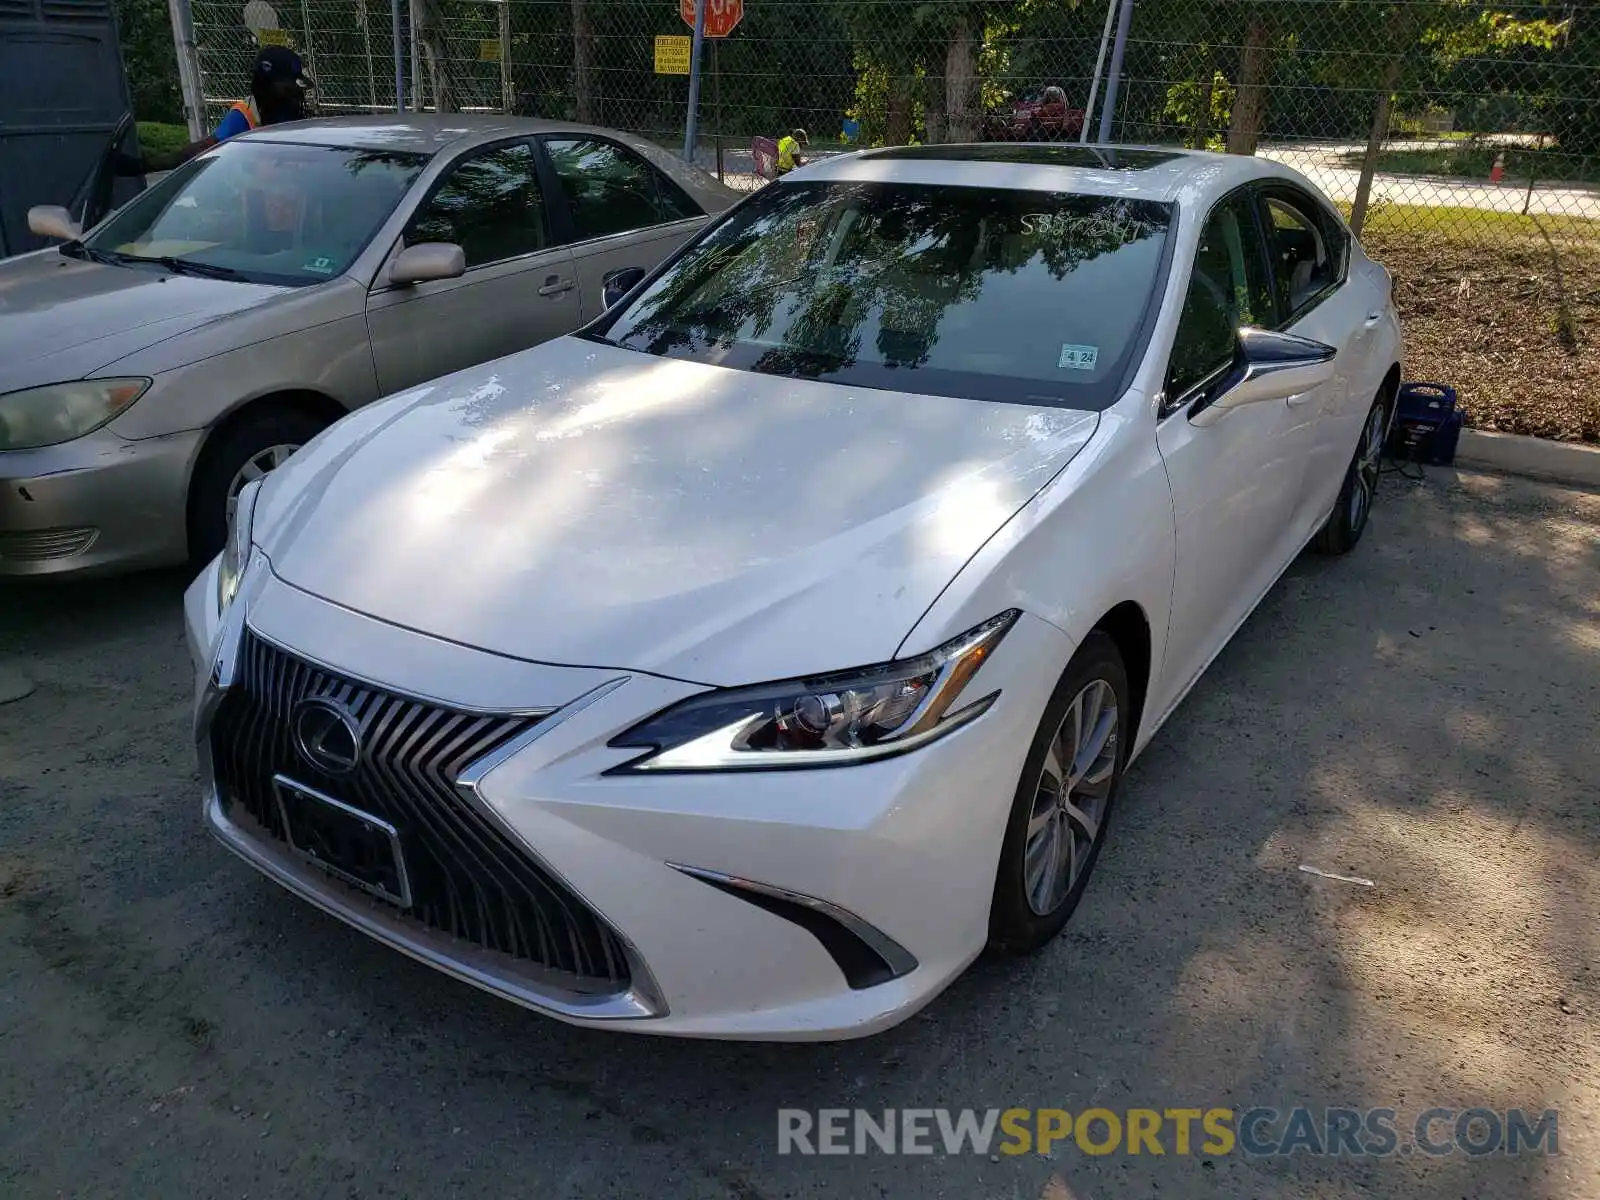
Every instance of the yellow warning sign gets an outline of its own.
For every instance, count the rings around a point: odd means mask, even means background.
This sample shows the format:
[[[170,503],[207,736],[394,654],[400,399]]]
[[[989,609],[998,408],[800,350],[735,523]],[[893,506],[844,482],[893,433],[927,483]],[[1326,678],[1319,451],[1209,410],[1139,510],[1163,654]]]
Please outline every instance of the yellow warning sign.
[[[485,62],[497,62],[502,60],[502,47],[499,39],[486,39],[479,42],[479,60]]]
[[[289,31],[278,29],[264,28],[257,31],[257,41],[262,45],[291,46],[291,41]]]
[[[691,37],[682,35],[658,35],[655,39],[655,74],[686,75],[690,74],[691,56]]]

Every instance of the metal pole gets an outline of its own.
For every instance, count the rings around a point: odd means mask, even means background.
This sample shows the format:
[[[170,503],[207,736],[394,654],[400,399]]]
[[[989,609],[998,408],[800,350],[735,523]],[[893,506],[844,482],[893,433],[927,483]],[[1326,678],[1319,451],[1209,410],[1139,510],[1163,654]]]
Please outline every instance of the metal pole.
[[[1102,144],[1109,144],[1112,139],[1111,135],[1125,57],[1125,52],[1135,0],[1121,0],[1116,39],[1108,72],[1106,92],[1102,107],[1098,141]]]
[[[174,33],[174,44],[186,121],[191,139],[198,140],[205,135],[205,113],[198,52],[190,0],[169,0],[169,15]]]
[[[406,110],[404,89],[405,81],[403,47],[401,27],[400,0],[390,0],[394,82],[395,88],[395,112],[403,114]]]
[[[707,11],[711,0],[695,0],[695,21],[691,52],[691,68],[683,159],[693,164],[697,133],[700,75]]]
[[[1101,74],[1112,32],[1113,24],[1120,0],[1108,0],[1107,12],[1099,45],[1096,62],[1079,137],[1080,144],[1087,143],[1100,83]]]
[[[368,0],[360,0],[360,19],[362,28],[363,44],[369,84],[368,95],[368,108],[374,111],[378,108],[375,78],[375,67],[372,49],[370,21],[371,15]]]
[[[711,62],[714,116],[718,149],[720,158],[721,137],[724,131],[720,89],[720,49],[721,39],[713,39],[711,47]]]
[[[501,92],[502,111],[509,116],[514,108],[513,82],[511,68],[512,32],[510,0],[499,0],[499,25]]]
[[[309,0],[302,0],[302,17],[304,32],[304,58],[311,77],[314,81],[320,79],[320,74],[317,69]]]
[[[407,0],[410,59],[410,79],[412,96],[411,105],[413,111],[420,112],[423,107],[423,98],[421,72],[421,52],[419,36],[418,4],[420,0]]]

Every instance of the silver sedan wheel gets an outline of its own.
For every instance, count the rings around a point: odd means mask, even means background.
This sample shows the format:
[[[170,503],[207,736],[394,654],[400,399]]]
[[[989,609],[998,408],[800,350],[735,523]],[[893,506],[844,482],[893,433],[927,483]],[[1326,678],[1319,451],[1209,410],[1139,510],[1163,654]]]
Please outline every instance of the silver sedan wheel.
[[[1049,746],[1036,787],[1023,858],[1025,890],[1031,911],[1044,917],[1057,910],[1085,873],[1103,828],[1118,759],[1119,717],[1115,693],[1107,681],[1096,679],[1087,684],[1071,702]]]
[[[295,444],[276,444],[262,449],[250,457],[235,475],[229,485],[226,501],[226,513],[229,524],[233,522],[240,492],[250,483],[263,478],[284,463],[300,447]]]
[[[1355,476],[1349,502],[1349,523],[1352,530],[1360,530],[1369,512],[1378,482],[1382,452],[1384,443],[1385,408],[1380,404],[1373,407],[1365,428],[1354,466]]]

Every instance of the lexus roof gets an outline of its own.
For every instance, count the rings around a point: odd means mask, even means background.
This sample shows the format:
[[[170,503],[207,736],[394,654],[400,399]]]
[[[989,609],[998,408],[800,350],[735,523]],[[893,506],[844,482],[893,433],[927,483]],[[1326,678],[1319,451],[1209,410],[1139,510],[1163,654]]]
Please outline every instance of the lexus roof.
[[[1253,179],[1278,178],[1304,182],[1296,173],[1272,161],[1256,157],[1183,150],[1177,148],[1048,143],[981,143],[879,149],[819,159],[785,177],[791,182],[892,182],[1118,195],[1170,201],[1186,189],[1225,191]]]

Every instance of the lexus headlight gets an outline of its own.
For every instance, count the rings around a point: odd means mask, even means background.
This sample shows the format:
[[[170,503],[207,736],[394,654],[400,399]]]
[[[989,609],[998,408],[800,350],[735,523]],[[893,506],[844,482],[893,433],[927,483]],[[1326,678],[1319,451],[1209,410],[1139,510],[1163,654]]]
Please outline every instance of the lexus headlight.
[[[253,519],[262,481],[258,479],[245,485],[239,493],[236,505],[229,519],[226,541],[219,560],[218,581],[218,612],[225,611],[237,593],[241,578],[249,561],[252,545]]]
[[[151,386],[149,378],[118,378],[114,379],[93,379],[57,384],[0,395],[0,450],[34,449],[70,441],[98,429],[128,407]]]
[[[998,692],[975,698],[963,696],[965,687],[1020,615],[1011,609],[933,651],[918,657],[833,675],[706,693],[669,708],[613,739],[610,746],[652,751],[618,769],[626,771],[700,771],[832,766],[883,758],[913,749],[959,727],[987,710]]]

